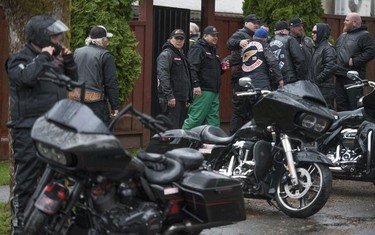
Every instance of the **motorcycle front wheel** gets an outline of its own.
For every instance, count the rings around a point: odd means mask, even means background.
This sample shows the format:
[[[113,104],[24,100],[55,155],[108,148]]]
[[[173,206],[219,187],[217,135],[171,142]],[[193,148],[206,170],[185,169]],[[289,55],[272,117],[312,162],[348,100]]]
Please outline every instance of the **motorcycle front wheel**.
[[[293,186],[290,180],[286,180],[285,177],[281,177],[280,180],[275,197],[279,208],[287,215],[291,217],[301,218],[305,218],[315,214],[323,207],[329,198],[332,186],[332,176],[328,166],[316,163],[300,163],[296,168],[299,183],[297,186]]]

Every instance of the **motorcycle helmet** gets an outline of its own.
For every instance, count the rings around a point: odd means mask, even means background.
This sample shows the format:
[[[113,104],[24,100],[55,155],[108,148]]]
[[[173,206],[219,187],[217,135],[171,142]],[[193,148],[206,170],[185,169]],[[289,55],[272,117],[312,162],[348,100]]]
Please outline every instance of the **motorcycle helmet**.
[[[33,16],[26,24],[26,38],[27,42],[31,42],[38,46],[42,48],[49,46],[60,47],[51,41],[50,36],[60,34],[69,30],[69,29],[64,23],[59,20],[56,20],[49,16],[43,15]]]

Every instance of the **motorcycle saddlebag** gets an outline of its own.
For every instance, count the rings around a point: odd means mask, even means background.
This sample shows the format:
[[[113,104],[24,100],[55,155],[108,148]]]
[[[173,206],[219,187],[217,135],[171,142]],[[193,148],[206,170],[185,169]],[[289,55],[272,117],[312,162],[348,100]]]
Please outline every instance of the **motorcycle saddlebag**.
[[[156,134],[152,137],[148,146],[147,147],[146,152],[163,154],[171,150],[178,148],[188,147],[196,149],[200,148],[200,139],[197,133],[191,132],[187,130],[177,129],[172,129],[162,133]]]
[[[201,222],[236,221],[241,221],[246,219],[243,195],[240,182],[236,180],[226,176],[212,172],[202,170],[204,171],[193,172],[186,174],[180,185],[182,192],[187,203],[184,211]]]

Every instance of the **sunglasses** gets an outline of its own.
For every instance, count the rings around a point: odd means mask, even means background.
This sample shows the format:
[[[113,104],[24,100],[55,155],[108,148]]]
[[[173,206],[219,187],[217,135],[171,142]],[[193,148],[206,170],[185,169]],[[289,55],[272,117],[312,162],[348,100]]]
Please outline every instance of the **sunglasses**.
[[[317,31],[312,31],[312,34],[317,34]]]

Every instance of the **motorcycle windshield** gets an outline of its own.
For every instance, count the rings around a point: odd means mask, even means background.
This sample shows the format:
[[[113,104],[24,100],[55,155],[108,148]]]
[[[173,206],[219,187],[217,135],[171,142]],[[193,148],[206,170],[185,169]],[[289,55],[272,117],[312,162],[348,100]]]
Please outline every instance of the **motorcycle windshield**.
[[[307,80],[300,80],[293,83],[286,84],[283,88],[279,90],[282,91],[293,94],[294,95],[317,102],[326,107],[327,105],[324,98],[317,85]]]
[[[375,119],[375,92],[373,91],[372,91],[363,98],[363,104],[364,110],[367,116],[371,118],[371,119]]]
[[[111,134],[109,130],[105,124],[97,117],[89,107],[81,103],[69,99],[65,99],[58,102],[45,114],[45,118],[49,121],[53,122],[68,128],[73,129],[78,133]]]

